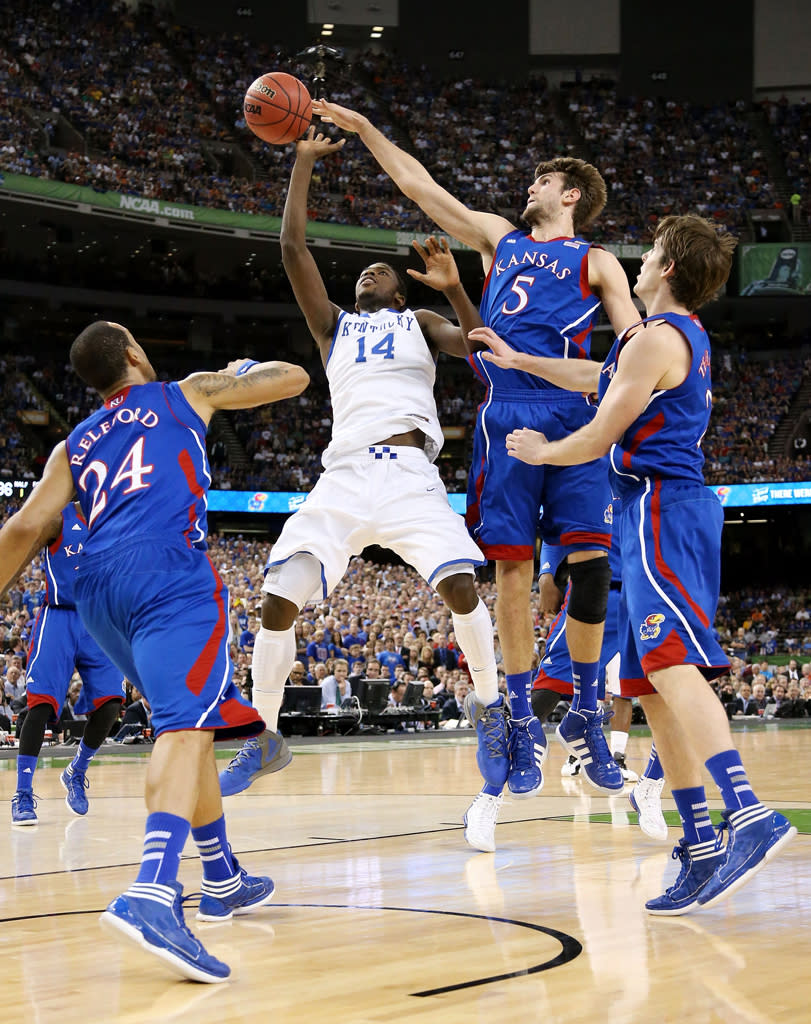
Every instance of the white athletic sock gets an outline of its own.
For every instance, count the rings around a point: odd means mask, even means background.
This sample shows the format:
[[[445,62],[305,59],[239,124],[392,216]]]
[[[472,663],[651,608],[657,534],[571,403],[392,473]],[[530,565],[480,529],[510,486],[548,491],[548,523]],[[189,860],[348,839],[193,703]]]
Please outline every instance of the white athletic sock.
[[[295,632],[293,627],[283,631],[271,631],[262,626],[255,638],[252,665],[253,692],[252,697],[253,705],[265,721],[268,729],[278,731],[278,717],[284,694],[284,688],[296,656]]]
[[[612,754],[624,754],[626,750],[629,737],[629,733],[625,732],[610,730],[609,749]]]
[[[459,645],[465,656],[477,696],[482,703],[489,705],[496,701],[499,695],[493,638],[493,624],[486,606],[480,599],[476,608],[468,614],[452,613],[452,622]]]

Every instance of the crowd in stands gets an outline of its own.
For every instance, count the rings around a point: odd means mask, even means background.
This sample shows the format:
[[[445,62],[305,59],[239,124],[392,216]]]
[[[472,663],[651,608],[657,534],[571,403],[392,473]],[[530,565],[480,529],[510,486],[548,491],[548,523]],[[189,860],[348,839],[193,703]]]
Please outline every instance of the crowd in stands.
[[[707,484],[811,480],[811,459],[800,449],[795,456],[769,454],[769,442],[799,386],[811,369],[808,357],[801,354],[771,359],[766,354],[716,348],[713,359],[713,415],[702,445],[705,456],[705,477]],[[233,459],[214,421],[209,437],[209,452],[214,488],[227,490],[307,492],[312,489],[321,471],[320,455],[330,441],[331,407],[323,368],[315,357],[305,362],[312,382],[301,397],[254,411],[227,414],[245,456],[239,463]],[[88,415],[96,405],[96,394],[79,381],[63,357],[41,353],[38,358],[9,353],[4,357],[2,423],[6,424],[0,435],[0,477],[38,477],[42,453],[35,450],[29,427],[22,423],[16,410],[41,407],[47,400],[70,429]],[[447,442],[437,463],[448,492],[466,492],[473,422],[483,394],[480,383],[461,360],[440,357],[435,391],[440,422],[445,426],[463,428],[464,440]],[[160,375],[182,376],[200,367],[194,354],[174,355],[168,363],[162,358],[156,360]]]
[[[265,145],[249,132],[240,113],[242,95],[256,73],[281,66],[311,82],[316,64],[275,46],[239,36],[209,35],[177,25],[170,15],[142,4],[136,11],[121,0],[8,3],[0,14],[0,109],[8,126],[0,151],[0,169],[146,197],[243,212],[280,215],[294,148]],[[599,81],[569,86],[561,99],[540,76],[520,84],[438,79],[425,68],[407,67],[391,55],[367,52],[348,62],[331,61],[323,86],[330,99],[363,109],[384,132],[418,156],[440,180],[471,208],[518,214],[535,161],[544,155],[588,155],[605,171],[610,199],[594,238],[618,242],[643,242],[655,217],[670,212],[699,211],[739,231],[748,209],[779,206],[764,153],[749,128],[746,101],[704,107],[672,101],[618,97],[613,84]],[[432,224],[392,186],[360,143],[351,142],[315,170],[310,216],[318,220],[407,231],[431,230]],[[776,146],[792,185],[808,197],[808,111],[803,105],[767,105]]]
[[[439,709],[441,721],[459,720],[462,701],[470,681],[464,656],[457,646],[450,616],[435,592],[411,568],[354,558],[347,573],[329,599],[304,606],[295,626],[297,663],[289,682],[317,685],[335,701],[336,662],[346,662],[346,672],[337,668],[346,695],[345,677],[384,678],[390,682],[392,704],[399,702],[404,684],[423,682],[423,706]],[[733,664],[730,673],[716,682],[715,688],[731,717],[806,717],[811,715],[811,591],[747,589],[721,598],[716,625]],[[240,535],[211,535],[210,556],[229,587],[231,599],[232,656],[237,684],[250,697],[253,642],[260,623],[263,569],[272,545]],[[4,694],[0,715],[12,720],[24,705],[28,640],[44,595],[44,566],[38,555],[0,603],[0,666]],[[534,602],[535,653],[533,667],[538,666],[553,616],[542,615]],[[477,585],[480,596],[493,615],[496,584],[483,578]],[[140,693],[129,691],[128,704],[141,701]],[[501,674],[502,657],[496,636],[496,660]],[[11,503],[5,504],[3,522],[14,509]]]

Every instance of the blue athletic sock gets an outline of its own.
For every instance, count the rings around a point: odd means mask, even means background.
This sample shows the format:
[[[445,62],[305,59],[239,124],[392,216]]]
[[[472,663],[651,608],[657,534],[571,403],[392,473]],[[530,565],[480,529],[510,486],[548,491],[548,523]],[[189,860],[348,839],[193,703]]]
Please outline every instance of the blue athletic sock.
[[[506,682],[510,706],[511,717],[518,719],[525,718],[532,714],[529,702],[529,694],[532,681],[532,671],[506,675]]]
[[[38,756],[22,755],[18,755],[17,760],[17,790],[23,790],[32,791],[33,787],[33,779],[36,769],[38,760]]]
[[[705,762],[707,768],[719,789],[726,808],[734,810],[760,803],[753,791],[748,779],[739,754],[734,748],[730,749],[714,756]]]
[[[681,819],[685,837],[690,846],[715,839],[715,832],[711,822],[704,787],[700,786],[671,791]]]
[[[224,814],[212,823],[191,829],[192,836],[198,848],[202,864],[204,881],[221,881],[231,878],[235,872],[229,844],[226,835]]]
[[[91,748],[86,745],[84,740],[82,739],[77,753],[68,768],[69,774],[75,771],[86,772],[91,760],[97,752],[98,748]]]
[[[136,882],[165,884],[176,880],[181,856],[191,827],[187,820],[168,813],[159,812],[147,815],[142,861]]]
[[[481,793],[482,792],[489,795],[495,796],[499,796],[503,790],[503,785],[501,787],[485,783],[482,787]]]
[[[642,778],[650,779],[655,781],[664,778],[663,768],[654,744],[652,744],[648,763],[643,773]]]
[[[597,704],[599,662],[583,663],[572,660],[573,698],[571,709],[577,711],[596,712]]]

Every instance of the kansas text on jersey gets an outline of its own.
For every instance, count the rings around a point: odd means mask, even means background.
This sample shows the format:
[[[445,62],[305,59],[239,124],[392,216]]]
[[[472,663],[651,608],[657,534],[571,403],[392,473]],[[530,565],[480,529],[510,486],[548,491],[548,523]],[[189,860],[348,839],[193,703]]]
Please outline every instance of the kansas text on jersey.
[[[592,245],[581,238],[560,238],[539,242],[525,232],[516,230],[505,235],[498,243],[493,262],[485,283],[480,309],[482,320],[516,350],[536,356],[559,358],[589,358],[592,329],[599,313],[600,299],[591,291],[588,280],[588,254]],[[541,378],[521,371],[500,369],[489,362],[483,362],[478,353],[471,356],[471,364],[482,380],[495,389],[512,390],[559,390]]]

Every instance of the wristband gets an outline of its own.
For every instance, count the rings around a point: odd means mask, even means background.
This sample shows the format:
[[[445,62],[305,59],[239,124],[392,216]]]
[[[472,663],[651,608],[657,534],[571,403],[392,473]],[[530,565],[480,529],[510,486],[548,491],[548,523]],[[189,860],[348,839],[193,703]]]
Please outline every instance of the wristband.
[[[240,376],[245,374],[254,366],[259,365],[259,361],[250,359],[247,359],[237,370],[234,376]]]

